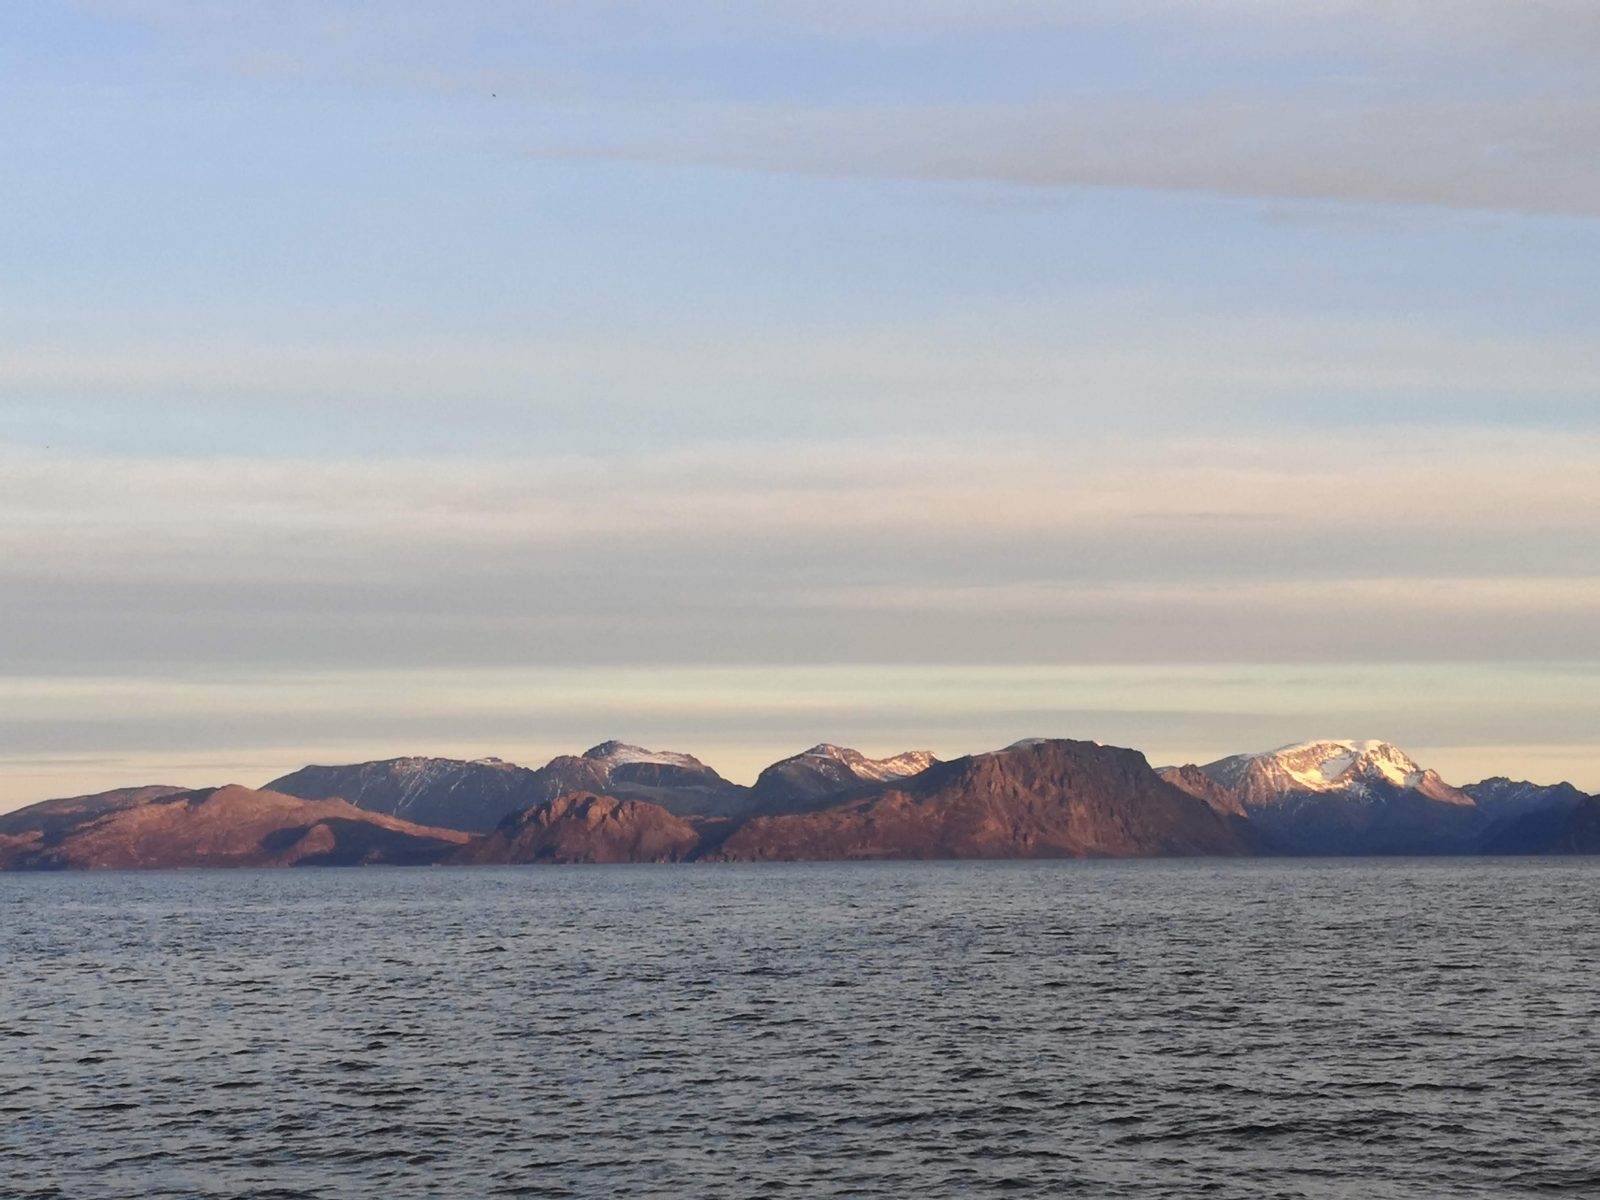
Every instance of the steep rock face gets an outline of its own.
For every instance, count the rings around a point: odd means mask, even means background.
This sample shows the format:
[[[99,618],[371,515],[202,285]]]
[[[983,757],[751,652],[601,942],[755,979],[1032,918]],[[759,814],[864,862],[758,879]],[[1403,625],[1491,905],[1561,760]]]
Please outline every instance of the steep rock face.
[[[586,793],[570,793],[507,817],[494,832],[469,844],[453,856],[452,863],[476,864],[674,862],[690,857],[701,838],[692,824],[654,804]]]
[[[1391,744],[1375,741],[1317,741],[1286,747],[1263,754],[1233,756],[1198,768],[1203,775],[1239,803],[1270,848],[1292,854],[1330,855],[1463,853],[1473,849],[1483,820],[1471,796],[1444,783],[1434,771],[1424,769]]]
[[[752,799],[756,808],[764,812],[783,811],[816,806],[852,789],[916,776],[938,761],[929,751],[910,751],[885,759],[869,759],[856,750],[824,743],[773,764],[762,771],[752,789]]]
[[[492,758],[468,761],[417,756],[338,766],[309,766],[268,783],[265,789],[310,800],[339,798],[364,810],[430,826],[482,833],[494,828],[502,817],[547,797],[537,772]]]
[[[736,815],[748,810],[750,790],[723,779],[716,771],[689,754],[653,750],[609,740],[577,756],[560,756],[535,773],[538,777],[538,800],[546,801],[571,792],[590,792],[655,804],[678,816]]]
[[[314,865],[412,864],[436,861],[469,839],[457,831],[427,828],[358,809],[341,801],[308,801],[278,793],[228,786],[190,791],[151,789],[135,802],[81,807],[76,820],[64,819],[59,802],[45,802],[43,819],[34,819],[34,828],[7,835],[8,844],[0,847],[0,867],[12,869],[116,869]],[[30,809],[8,816],[27,820]]]
[[[1462,790],[1473,797],[1480,810],[1482,822],[1478,848],[1488,854],[1520,854],[1543,853],[1562,840],[1574,812],[1587,798],[1570,783],[1543,785],[1501,777],[1493,777],[1474,784],[1465,785]]]
[[[874,791],[818,812],[754,817],[723,841],[717,856],[734,860],[779,859],[1131,857],[1145,855],[1235,855],[1249,852],[1243,836],[1203,802],[1157,777],[1140,753],[1077,741],[1041,740],[935,765],[908,780],[879,785]]]

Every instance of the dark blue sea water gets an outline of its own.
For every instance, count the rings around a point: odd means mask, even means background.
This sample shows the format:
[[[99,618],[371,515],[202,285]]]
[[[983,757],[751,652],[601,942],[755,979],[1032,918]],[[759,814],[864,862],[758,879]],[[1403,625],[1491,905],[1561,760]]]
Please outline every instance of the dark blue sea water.
[[[301,871],[0,876],[0,1193],[7,1197],[833,1196],[1422,1197],[1600,1195],[1600,862],[1478,860],[1447,862],[1107,862]]]

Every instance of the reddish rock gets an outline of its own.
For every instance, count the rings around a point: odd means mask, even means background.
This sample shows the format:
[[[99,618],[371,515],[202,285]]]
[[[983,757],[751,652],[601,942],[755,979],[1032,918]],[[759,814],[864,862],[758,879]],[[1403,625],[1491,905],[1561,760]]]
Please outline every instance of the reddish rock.
[[[160,788],[133,789],[64,801],[50,801],[8,814],[0,828],[0,867],[14,869],[125,869],[201,867],[269,867],[303,865],[415,864],[436,861],[470,839],[465,833],[426,827],[364,811],[338,800],[313,801],[235,786],[189,791]]]
[[[1215,811],[1229,816],[1247,817],[1248,813],[1242,801],[1237,794],[1208,777],[1199,767],[1192,763],[1181,766],[1164,768],[1157,774],[1165,781],[1202,800]]]
[[[450,858],[452,863],[466,864],[675,862],[689,857],[700,841],[700,832],[686,820],[648,802],[578,792],[567,794],[506,818],[494,832],[469,844]]]

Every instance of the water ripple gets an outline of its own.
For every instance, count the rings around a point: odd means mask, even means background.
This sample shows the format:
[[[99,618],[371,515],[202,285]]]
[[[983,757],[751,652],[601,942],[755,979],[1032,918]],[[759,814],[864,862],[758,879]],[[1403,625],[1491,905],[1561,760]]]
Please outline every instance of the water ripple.
[[[1597,1194],[1600,1004],[1587,976],[1600,955],[1600,862],[1258,862],[884,864],[0,876],[0,1191],[8,1197],[451,1197],[1038,1196],[1395,1198]]]

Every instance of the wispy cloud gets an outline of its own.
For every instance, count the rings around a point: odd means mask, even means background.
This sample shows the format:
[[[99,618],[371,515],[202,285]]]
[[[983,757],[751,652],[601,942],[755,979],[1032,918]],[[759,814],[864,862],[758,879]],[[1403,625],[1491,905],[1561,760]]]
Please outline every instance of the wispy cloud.
[[[1127,436],[1031,448],[1004,436],[957,441],[903,437],[885,442],[729,443],[661,451],[480,460],[289,461],[273,459],[151,460],[14,453],[5,460],[0,492],[8,514],[4,571],[14,579],[37,566],[126,577],[210,571],[191,557],[191,537],[251,578],[252,536],[293,546],[298,555],[425,550],[436,554],[540,548],[591,551],[744,547],[779,536],[795,547],[827,547],[846,537],[866,547],[881,539],[991,539],[1000,534],[1131,538],[1196,537],[1196,525],[1212,524],[1215,543],[1282,549],[1318,537],[1367,538],[1371,547],[1502,534],[1537,535],[1590,531],[1600,519],[1600,442],[1591,434],[1402,428],[1149,439]],[[1399,509],[1407,514],[1403,526],[1384,519]],[[306,558],[306,575],[325,566]]]
[[[387,75],[392,86],[437,86],[453,75],[481,88],[529,74],[528,61],[556,64],[520,89],[524,148],[540,154],[587,154],[825,175],[995,181],[1039,187],[1103,187],[1592,216],[1600,212],[1600,84],[1591,68],[1600,33],[1594,6],[1572,0],[1448,0],[1428,5],[1206,2],[853,4],[519,5],[490,0],[444,8],[423,4],[220,6],[164,0],[102,0],[95,10],[143,22],[189,48],[197,60],[369,80]],[[827,57],[794,50],[811,38],[892,64],[891,47],[933,49],[963,69],[893,85],[843,88]],[[1122,81],[1107,80],[1073,50],[1087,37],[1116,47]],[[1018,90],[989,63],[1023,59],[1038,76]],[[762,102],[756,80],[784,80],[782,102]],[[516,48],[505,58],[484,50],[498,41]],[[741,56],[770,70],[736,69]]]
[[[0,474],[0,580],[7,590],[11,665],[182,662],[381,665],[495,662],[779,661],[798,653],[840,661],[918,660],[930,652],[955,660],[1341,658],[1355,647],[1407,658],[1600,656],[1590,617],[1600,599],[1600,446],[1591,435],[1419,430],[1401,434],[1159,441],[1098,439],[1077,447],[923,442],[702,447],[673,452],[497,461],[323,462],[10,458]]]
[[[1135,96],[1089,98],[1023,105],[869,105],[817,107],[685,106],[669,122],[683,133],[650,132],[587,149],[618,156],[827,175],[998,182],[1049,188],[1098,187],[1592,216],[1600,213],[1600,133],[1592,96],[1478,97],[1393,95],[1327,87],[1284,94],[1209,94],[1156,100]],[[546,152],[564,152],[560,142],[544,142]]]
[[[866,409],[917,418],[947,410],[975,429],[1003,411],[1044,421],[1065,407],[1105,415],[1136,408],[1150,413],[1306,394],[1413,398],[1464,393],[1499,396],[1506,408],[1532,397],[1566,399],[1575,412],[1591,412],[1600,387],[1600,346],[1581,332],[1468,330],[1416,315],[1399,322],[1389,311],[1341,315],[1187,311],[1171,298],[1090,293],[1024,305],[991,300],[965,313],[768,329],[661,328],[628,334],[587,331],[510,337],[251,341],[243,338],[82,343],[40,337],[0,347],[0,388],[18,397],[206,402],[304,402],[369,409],[426,405],[514,420],[519,412],[559,414],[677,402],[743,406],[756,431],[793,413],[846,420]]]

